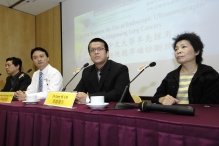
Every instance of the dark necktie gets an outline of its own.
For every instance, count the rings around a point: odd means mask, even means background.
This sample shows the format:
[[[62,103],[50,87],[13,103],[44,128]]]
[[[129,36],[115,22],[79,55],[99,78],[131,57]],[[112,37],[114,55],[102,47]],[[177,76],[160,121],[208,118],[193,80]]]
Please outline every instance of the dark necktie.
[[[101,73],[99,69],[97,73],[98,81],[99,82],[101,77]]]
[[[13,87],[15,80],[14,76],[12,79],[11,77],[11,84]]]

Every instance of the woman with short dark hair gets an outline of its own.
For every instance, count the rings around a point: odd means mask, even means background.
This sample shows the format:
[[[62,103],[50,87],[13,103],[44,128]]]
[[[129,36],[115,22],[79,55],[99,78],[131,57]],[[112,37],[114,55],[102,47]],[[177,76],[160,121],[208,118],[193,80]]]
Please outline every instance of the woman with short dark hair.
[[[219,104],[219,76],[218,72],[211,67],[200,63],[202,62],[202,55],[204,46],[199,36],[194,33],[184,33],[179,35],[174,38],[173,48],[175,51],[175,57],[178,63],[181,64],[176,70],[170,72],[163,80],[161,84],[157,89],[156,93],[152,99],[152,102],[161,104],[166,105],[170,105],[178,103],[179,104]]]

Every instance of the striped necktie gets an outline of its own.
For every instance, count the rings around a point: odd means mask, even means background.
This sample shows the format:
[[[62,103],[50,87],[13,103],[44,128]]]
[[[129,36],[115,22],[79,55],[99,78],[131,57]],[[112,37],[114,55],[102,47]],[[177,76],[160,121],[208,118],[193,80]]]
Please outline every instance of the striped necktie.
[[[41,71],[39,74],[39,92],[42,92],[43,86],[43,73]]]

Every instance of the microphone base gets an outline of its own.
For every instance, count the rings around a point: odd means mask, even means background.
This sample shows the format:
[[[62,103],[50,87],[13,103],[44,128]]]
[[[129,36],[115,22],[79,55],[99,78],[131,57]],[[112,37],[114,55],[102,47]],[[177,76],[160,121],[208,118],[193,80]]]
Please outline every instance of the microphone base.
[[[114,107],[114,109],[131,109],[138,108],[138,106],[131,104],[118,102]]]

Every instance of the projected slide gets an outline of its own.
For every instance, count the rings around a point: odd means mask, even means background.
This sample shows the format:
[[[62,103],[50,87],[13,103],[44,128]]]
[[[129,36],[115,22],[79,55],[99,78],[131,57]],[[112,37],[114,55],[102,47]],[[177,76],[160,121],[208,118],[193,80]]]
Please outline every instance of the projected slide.
[[[62,31],[63,67],[64,85],[69,81],[73,74],[72,73],[76,68],[81,67],[87,62],[91,65],[93,64],[88,53],[88,44],[91,39],[98,37],[103,39],[109,44],[109,59],[127,65],[129,71],[130,79],[132,79],[138,74],[137,70],[140,66],[149,64],[151,62],[156,62],[157,64],[154,68],[149,68],[130,85],[130,92],[143,96],[151,96],[155,93],[157,88],[167,73],[175,69],[179,66],[174,57],[174,53],[172,45],[173,41],[172,38],[181,33],[188,32],[195,32],[200,36],[204,44],[203,59],[204,59],[203,63],[211,66],[219,72],[219,65],[218,67],[219,57],[218,41],[219,35],[219,7],[219,0],[66,0],[62,2]],[[71,91],[74,89],[81,77],[80,73],[72,82],[69,86],[66,91]]]
[[[86,57],[90,57],[85,55],[87,51],[87,44],[92,38],[99,37],[105,40],[109,44],[110,52],[110,59],[127,64],[129,63],[144,62],[155,60],[165,60],[174,58],[172,46],[172,37],[182,31],[192,31],[197,30],[197,26],[204,31],[206,24],[206,19],[202,19],[209,13],[209,15],[214,14],[213,9],[217,9],[217,1],[202,0],[204,1],[196,0],[191,1],[179,0],[156,0],[152,1],[142,0],[132,0],[125,2],[118,2],[105,7],[88,12],[74,18],[75,44],[75,57],[81,60]],[[209,52],[208,50],[208,54],[218,53],[219,49]],[[219,31],[212,28],[208,29],[212,31]],[[207,21],[215,21],[214,19],[210,20]],[[216,22],[212,22],[211,25],[215,23]]]

